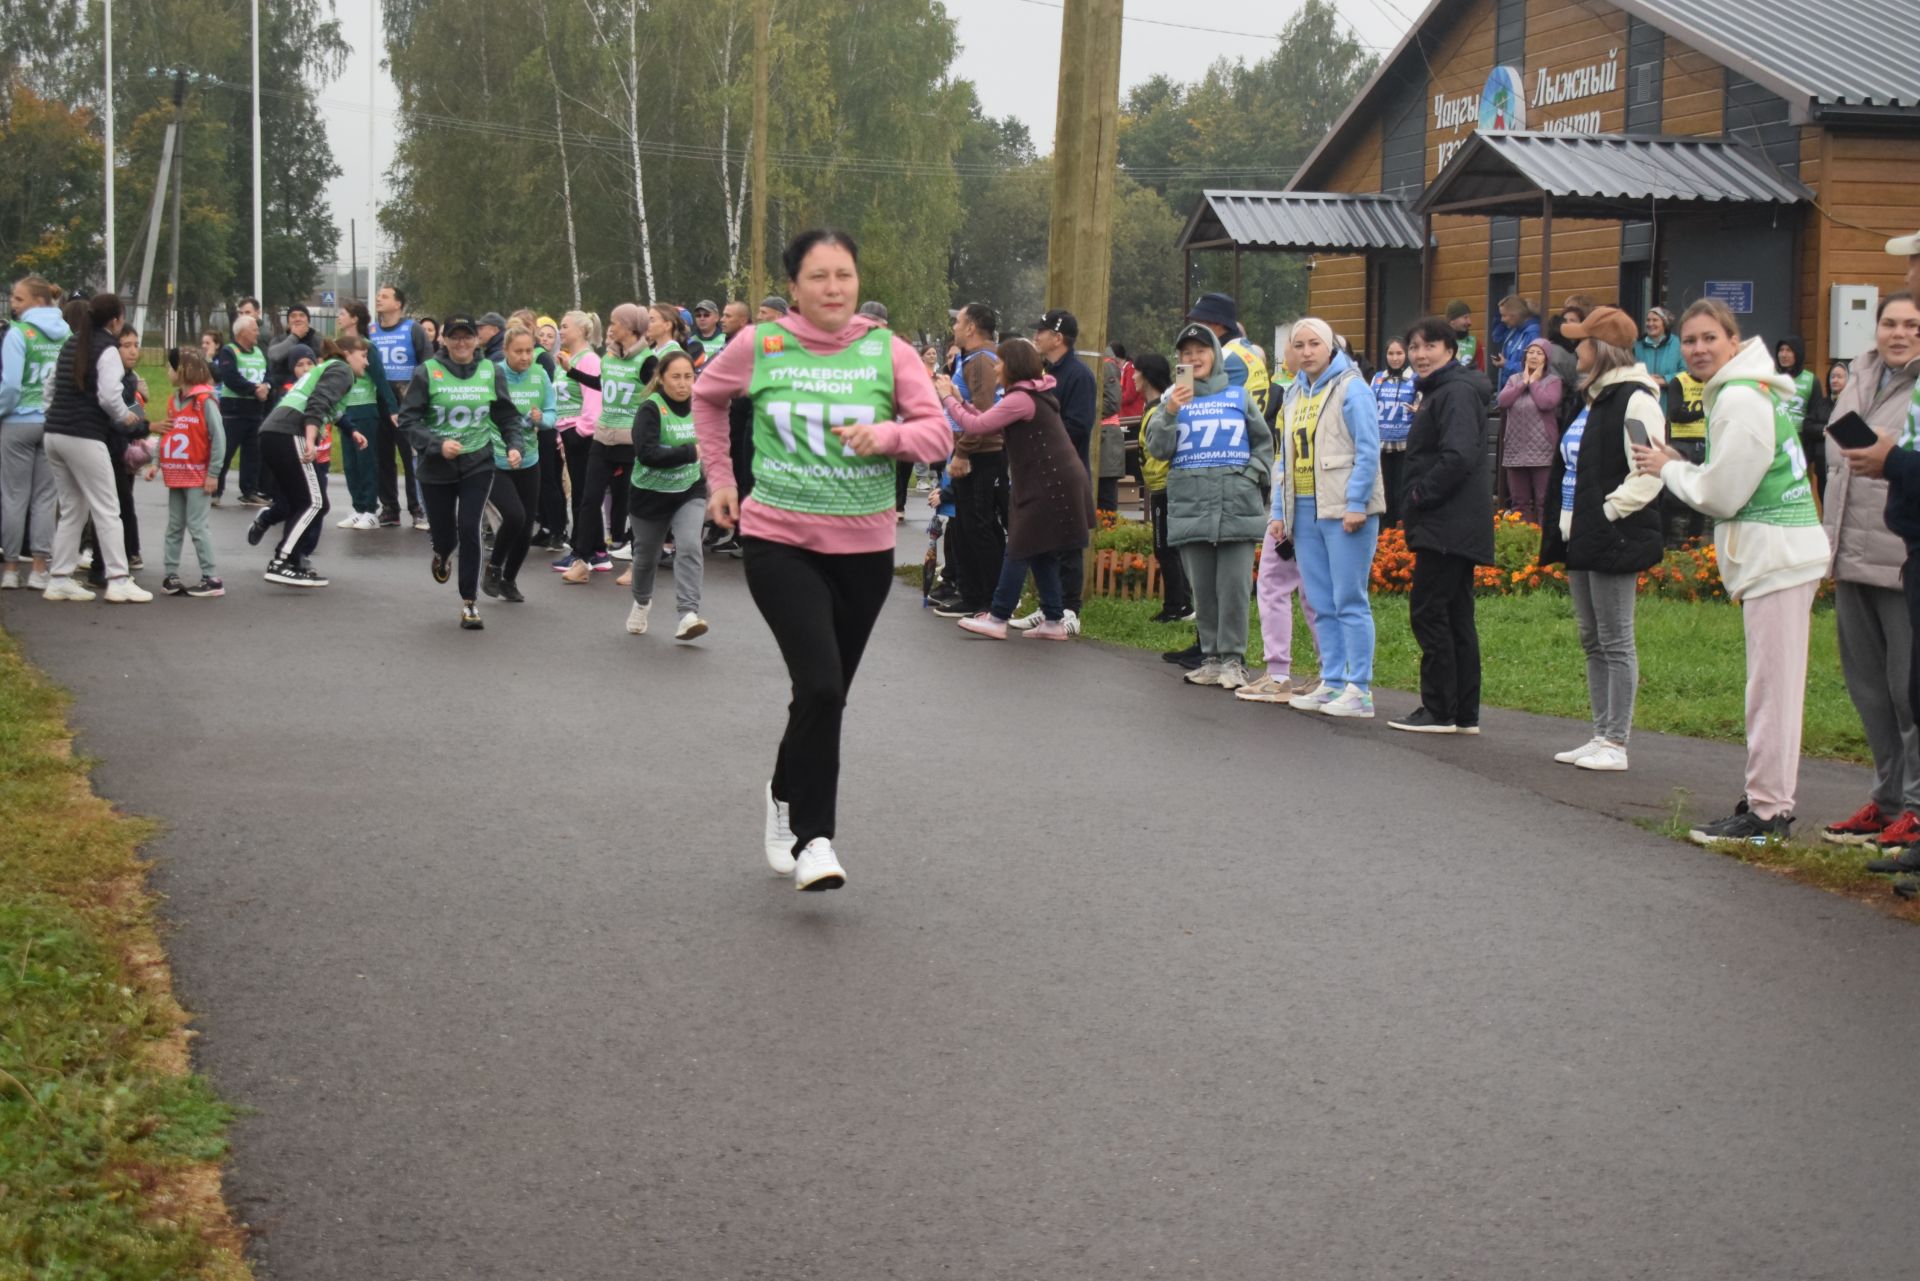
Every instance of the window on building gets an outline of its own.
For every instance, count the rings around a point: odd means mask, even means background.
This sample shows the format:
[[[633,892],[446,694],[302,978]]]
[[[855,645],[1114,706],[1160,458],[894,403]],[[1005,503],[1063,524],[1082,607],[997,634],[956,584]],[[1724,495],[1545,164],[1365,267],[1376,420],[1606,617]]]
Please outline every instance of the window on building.
[[[1798,178],[1799,152],[1798,131],[1792,123],[1787,102],[1750,79],[1729,69],[1726,73],[1726,94],[1724,116],[1724,132],[1727,137],[1763,152],[1774,167],[1790,177]]]
[[[1659,29],[1630,15],[1628,19],[1627,80],[1625,127],[1628,133],[1658,135],[1662,125],[1663,81],[1665,54],[1665,36]]]
[[[1497,0],[1495,52],[1496,65],[1520,67],[1525,63],[1526,17],[1526,0]]]

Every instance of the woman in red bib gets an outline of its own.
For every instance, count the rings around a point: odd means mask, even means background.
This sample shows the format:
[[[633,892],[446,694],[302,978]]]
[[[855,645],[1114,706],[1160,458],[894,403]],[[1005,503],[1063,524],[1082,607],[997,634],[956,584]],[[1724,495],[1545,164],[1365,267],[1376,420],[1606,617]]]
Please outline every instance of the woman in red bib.
[[[767,793],[765,853],[771,867],[803,890],[837,889],[847,879],[834,850],[842,716],[849,687],[891,583],[895,550],[894,461],[935,463],[946,459],[953,440],[922,361],[913,348],[870,316],[859,315],[857,245],[841,231],[813,230],[796,237],[783,256],[795,308],[785,317],[742,330],[704,369],[694,388],[694,418],[700,454],[710,488],[708,515],[721,530],[739,529],[749,590],[780,646],[793,683],[789,717]],[[752,496],[742,503],[729,437],[727,408],[737,396],[752,404]]]

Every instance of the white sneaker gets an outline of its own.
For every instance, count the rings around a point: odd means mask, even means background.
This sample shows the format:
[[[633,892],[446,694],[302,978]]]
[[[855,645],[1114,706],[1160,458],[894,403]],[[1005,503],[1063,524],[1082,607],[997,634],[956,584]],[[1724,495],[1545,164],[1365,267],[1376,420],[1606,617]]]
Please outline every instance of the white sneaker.
[[[709,629],[707,622],[695,613],[690,611],[681,617],[675,635],[676,641],[689,641],[704,635]]]
[[[629,634],[638,635],[647,634],[650,610],[650,603],[646,605],[635,603],[631,608],[626,623],[626,630]]]
[[[358,527],[364,530],[376,530],[380,528],[378,515],[374,512],[360,512],[358,516],[360,523]]]
[[[1072,610],[1064,610],[1062,620],[1069,634],[1074,636],[1081,635],[1081,622],[1078,613]]]
[[[1311,685],[1293,694],[1289,701],[1290,708],[1310,712],[1321,712],[1337,695],[1337,691],[1324,681],[1315,680]]]
[[[846,876],[828,839],[821,837],[810,841],[800,854],[795,867],[795,889],[801,891],[822,891],[840,888],[846,883]]]
[[[608,552],[612,559],[630,562],[633,558],[633,553],[631,543],[619,546],[611,547]]]
[[[360,522],[360,514],[356,512],[348,512],[350,513],[336,523],[336,528],[347,530],[351,530],[363,528]]]
[[[415,531],[431,532],[431,524],[427,517],[423,515],[413,520],[412,527]]]
[[[21,586],[21,579],[18,570],[10,568],[0,573],[0,590],[18,590]]]
[[[94,554],[91,548],[83,548],[80,552],[78,558],[78,567],[84,569],[92,568],[94,561]]]
[[[1215,684],[1222,688],[1235,692],[1252,682],[1243,662],[1237,659],[1228,659],[1223,662],[1220,675]]]
[[[48,571],[36,569],[31,571],[26,581],[26,585],[29,590],[43,591],[49,586],[51,579]]]
[[[1371,719],[1374,715],[1373,699],[1370,692],[1363,691],[1353,684],[1348,684],[1337,697],[1326,703],[1320,710],[1327,716],[1343,718]]]
[[[52,578],[43,592],[44,599],[52,601],[92,602],[96,594],[70,577]]]
[[[106,589],[105,600],[110,603],[146,603],[153,601],[153,594],[140,587],[130,576],[111,580]]]
[[[1605,740],[1596,736],[1581,746],[1555,754],[1554,759],[1557,763],[1575,764],[1582,758],[1591,754],[1600,747],[1605,745]]]
[[[1037,609],[1028,615],[1010,620],[1008,626],[1012,629],[1025,632],[1045,621],[1043,611]],[[1073,614],[1067,613],[1066,618],[1073,618]],[[1077,631],[1077,618],[1073,628]]]
[[[774,799],[770,781],[766,788],[767,810],[766,814],[764,844],[766,859],[774,874],[785,876],[793,874],[797,862],[791,848],[795,839],[791,829],[789,805]]]
[[[1629,767],[1628,755],[1624,747],[1603,741],[1600,746],[1573,762],[1577,768],[1596,771],[1615,772],[1626,771]]]

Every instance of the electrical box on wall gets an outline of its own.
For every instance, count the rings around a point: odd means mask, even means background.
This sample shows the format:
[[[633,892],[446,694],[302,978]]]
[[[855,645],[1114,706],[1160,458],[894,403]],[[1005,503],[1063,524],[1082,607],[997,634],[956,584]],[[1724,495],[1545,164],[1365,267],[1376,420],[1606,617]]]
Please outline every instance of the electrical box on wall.
[[[1878,286],[1839,284],[1831,285],[1830,342],[1829,358],[1849,360],[1874,347],[1879,291]]]

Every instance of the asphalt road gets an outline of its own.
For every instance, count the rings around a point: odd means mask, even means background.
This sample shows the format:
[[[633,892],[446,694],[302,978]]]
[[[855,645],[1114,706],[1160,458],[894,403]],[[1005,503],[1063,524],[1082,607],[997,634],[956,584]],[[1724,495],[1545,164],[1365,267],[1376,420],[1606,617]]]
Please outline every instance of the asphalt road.
[[[1920,1053],[1919,932],[1863,907],[1643,832],[1606,811],[1679,781],[1721,801],[1738,789],[1737,751],[1644,740],[1625,779],[1582,778],[1518,748],[1540,723],[1492,715],[1484,740],[1418,741],[1190,690],[1150,656],[1078,646],[978,642],[923,614],[904,588],[887,607],[852,702],[839,846],[852,883],[834,895],[797,895],[762,862],[759,799],[785,702],[784,672],[730,561],[709,576],[710,637],[694,648],[624,634],[625,595],[605,576],[582,588],[530,569],[526,606],[485,606],[486,632],[460,633],[453,590],[430,582],[424,533],[327,531],[318,559],[335,586],[309,593],[263,585],[233,508],[214,513],[229,597],[112,608],[0,595],[3,622],[76,697],[75,717],[105,794],[168,825],[154,849],[180,992],[199,1017],[198,1063],[251,1115],[239,1124],[228,1186],[269,1281],[418,1279],[1419,1278],[1910,1278],[1920,1269],[1909,1229],[1920,1166],[1908,1089]],[[152,584],[158,580],[157,492],[143,485]],[[1860,776],[1828,767],[1811,773],[1843,802]]]

